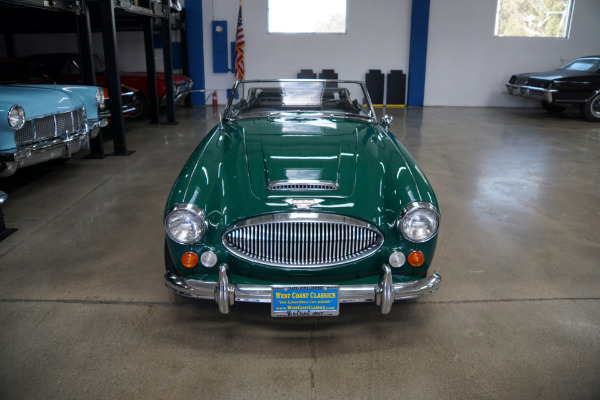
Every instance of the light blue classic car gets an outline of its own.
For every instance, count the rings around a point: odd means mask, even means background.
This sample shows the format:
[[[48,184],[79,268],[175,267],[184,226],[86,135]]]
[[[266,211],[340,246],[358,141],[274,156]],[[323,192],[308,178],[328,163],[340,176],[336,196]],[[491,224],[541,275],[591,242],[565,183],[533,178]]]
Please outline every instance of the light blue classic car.
[[[14,174],[17,169],[58,158],[69,158],[75,153],[84,148],[89,148],[89,140],[96,137],[101,127],[106,125],[106,119],[99,118],[98,111],[104,99],[103,89],[98,87],[75,85],[44,85],[0,84],[0,177],[6,177]]]

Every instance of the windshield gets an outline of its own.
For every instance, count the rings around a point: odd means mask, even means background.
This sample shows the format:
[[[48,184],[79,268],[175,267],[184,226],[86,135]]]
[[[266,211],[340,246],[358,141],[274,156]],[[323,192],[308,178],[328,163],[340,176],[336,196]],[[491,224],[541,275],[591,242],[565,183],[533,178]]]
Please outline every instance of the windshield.
[[[275,116],[300,115],[304,113],[338,117],[351,117],[365,119],[374,119],[375,115],[364,86],[361,82],[349,81],[317,80],[300,79],[298,80],[255,81],[236,82],[233,93],[225,110],[225,119],[236,119]]]
[[[581,58],[574,61],[560,68],[563,70],[565,70],[591,72],[597,71],[600,67],[600,58],[588,58]]]
[[[16,60],[0,60],[0,83],[15,83],[40,82],[49,80],[49,78],[34,70],[24,63]]]

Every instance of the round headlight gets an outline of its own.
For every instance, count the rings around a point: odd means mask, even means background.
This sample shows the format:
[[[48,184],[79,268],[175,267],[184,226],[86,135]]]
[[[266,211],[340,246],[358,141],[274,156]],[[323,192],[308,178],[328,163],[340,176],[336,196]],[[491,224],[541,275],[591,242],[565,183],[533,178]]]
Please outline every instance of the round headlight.
[[[190,204],[178,204],[170,210],[165,219],[165,227],[167,235],[174,241],[181,244],[192,244],[200,240],[207,230],[207,223],[203,212],[197,206]]]
[[[9,109],[8,116],[8,123],[11,128],[18,130],[22,128],[25,122],[25,112],[23,108],[19,105],[14,105]]]
[[[435,207],[428,203],[418,202],[410,204],[404,208],[399,226],[400,229],[404,237],[411,242],[419,243],[428,241],[437,233],[439,226],[439,214],[435,208]]]
[[[104,89],[102,88],[97,88],[96,95],[96,101],[98,105],[99,106],[103,105],[104,101]]]

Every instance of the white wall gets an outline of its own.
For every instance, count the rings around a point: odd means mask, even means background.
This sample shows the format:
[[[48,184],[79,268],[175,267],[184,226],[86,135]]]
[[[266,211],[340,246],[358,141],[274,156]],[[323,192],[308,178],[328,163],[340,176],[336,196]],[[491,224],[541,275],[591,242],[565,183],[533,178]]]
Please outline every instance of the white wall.
[[[572,22],[571,36],[567,39],[533,38],[503,38],[494,36],[494,28],[496,9],[496,1],[466,0],[431,0],[425,95],[424,102],[426,106],[438,105],[449,106],[537,106],[539,102],[509,95],[504,86],[512,74],[530,72],[551,70],[581,56],[600,54],[600,0],[576,0]]]
[[[267,0],[244,0],[242,5],[244,29],[246,39],[245,54],[246,79],[277,78],[295,78],[300,69],[311,69],[318,73],[323,69],[334,69],[340,79],[353,79],[364,80],[369,69],[380,69],[385,73],[393,70],[408,70],[411,0],[348,0],[348,17],[347,34],[267,34]],[[212,43],[211,20],[228,20],[228,42],[235,41],[239,0],[203,0],[205,75],[205,83],[207,91],[218,89],[219,102],[225,101],[225,90],[231,87],[234,80],[233,73],[212,73]]]

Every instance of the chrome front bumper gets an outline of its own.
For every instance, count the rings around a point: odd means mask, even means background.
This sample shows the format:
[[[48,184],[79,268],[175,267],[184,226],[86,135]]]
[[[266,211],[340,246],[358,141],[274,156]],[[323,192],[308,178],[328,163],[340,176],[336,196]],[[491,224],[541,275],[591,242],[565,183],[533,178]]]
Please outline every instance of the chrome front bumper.
[[[506,83],[506,86],[509,94],[514,95],[529,97],[545,100],[550,104],[553,100],[553,95],[558,92],[556,89],[544,89],[544,88]]]
[[[135,111],[136,107],[131,105],[126,104],[122,106],[122,114],[125,116],[130,113],[134,111]],[[111,113],[110,108],[106,108],[105,110],[99,111],[99,114],[98,114],[100,118],[107,119],[111,118]]]
[[[70,158],[72,154],[76,153],[82,149],[89,148],[89,140],[96,137],[101,127],[106,126],[107,121],[105,119],[93,122],[86,122],[86,129],[76,133],[71,134],[66,138],[58,138],[39,143],[35,143],[16,150],[5,153],[0,153],[0,177],[7,177],[13,175],[17,169],[37,164],[59,158]]]
[[[218,282],[209,282],[200,280],[186,279],[168,271],[165,275],[165,282],[166,286],[182,296],[216,301],[222,314],[229,314],[230,306],[237,302],[248,302],[271,303],[271,293],[274,286],[268,285],[242,284],[235,284],[229,283],[227,264],[220,264]],[[383,277],[378,284],[344,285],[339,285],[339,298],[341,303],[375,302],[381,309],[382,314],[390,313],[393,302],[397,300],[416,298],[430,294],[438,290],[442,278],[436,271],[432,276],[414,281],[393,284],[391,267],[384,264],[383,268],[384,272]]]

